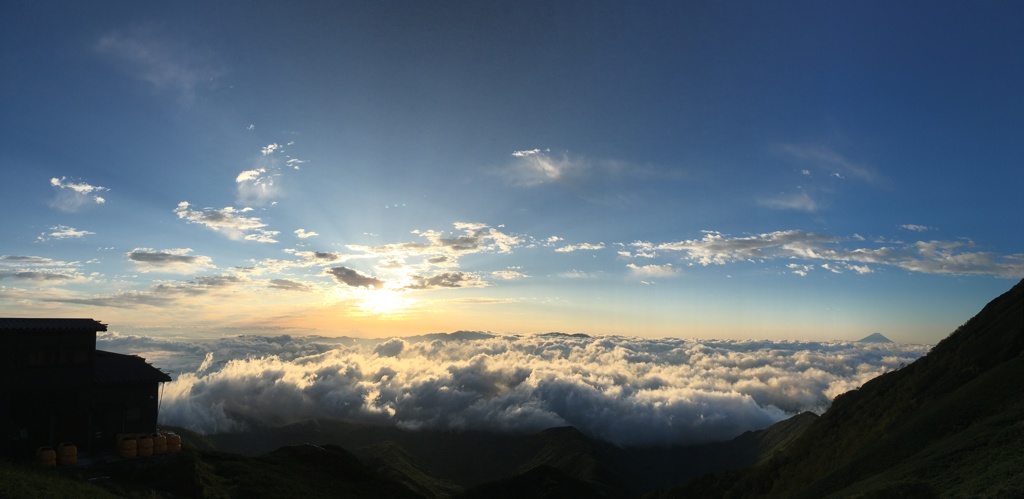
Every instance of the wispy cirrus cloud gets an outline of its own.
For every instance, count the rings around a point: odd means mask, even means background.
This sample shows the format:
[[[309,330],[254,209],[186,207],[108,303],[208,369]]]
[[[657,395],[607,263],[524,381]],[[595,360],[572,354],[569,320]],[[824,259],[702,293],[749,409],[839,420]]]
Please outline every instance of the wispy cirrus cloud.
[[[530,187],[547,183],[561,183],[580,175],[588,168],[588,164],[582,160],[570,158],[567,154],[556,156],[552,155],[550,149],[538,149],[515,151],[511,154],[515,159],[512,164],[506,172],[507,177],[514,186]]]
[[[254,210],[250,208],[237,209],[232,207],[217,209],[208,207],[201,210],[194,210],[187,201],[181,201],[174,211],[179,218],[191,223],[202,225],[235,240],[246,240],[265,243],[274,243],[278,242],[274,237],[278,235],[279,231],[266,230],[267,225],[257,217],[250,217],[243,215]]]
[[[215,268],[210,257],[199,255],[190,255],[193,249],[187,248],[170,249],[159,251],[149,248],[136,248],[126,254],[127,259],[134,264],[137,271],[145,273],[152,272],[161,272],[185,274],[191,274],[201,271]]]
[[[148,83],[158,90],[175,92],[183,102],[191,102],[199,88],[220,78],[225,72],[208,52],[188,45],[181,40],[173,40],[159,37],[150,29],[134,29],[125,32],[115,31],[107,34],[100,38],[95,45],[95,50],[120,65],[125,72]]]
[[[839,153],[827,146],[819,144],[781,144],[777,146],[777,150],[788,156],[818,169],[835,178],[853,178],[869,183],[878,183],[882,178],[875,169],[865,164],[853,160]],[[803,170],[805,176],[810,174],[810,170]]]
[[[815,213],[821,209],[821,204],[807,191],[802,190],[794,193],[786,193],[771,197],[762,198],[758,200],[759,204],[770,208],[800,211]]]

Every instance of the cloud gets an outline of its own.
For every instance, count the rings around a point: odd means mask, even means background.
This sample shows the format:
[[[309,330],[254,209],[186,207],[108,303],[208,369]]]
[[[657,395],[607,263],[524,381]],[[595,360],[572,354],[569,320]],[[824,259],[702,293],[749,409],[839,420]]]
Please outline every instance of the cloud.
[[[79,276],[60,273],[28,270],[20,271],[4,269],[0,269],[0,280],[7,279],[34,281],[43,281],[48,282],[74,280],[79,279]]]
[[[158,90],[176,92],[182,101],[190,102],[201,85],[209,85],[224,73],[202,51],[184,44],[161,39],[148,30],[137,29],[127,33],[113,32],[102,37],[95,46],[96,52],[110,57],[114,61],[122,65],[124,70],[135,77],[148,83]]]
[[[159,251],[149,248],[136,248],[126,254],[127,259],[135,264],[136,270],[143,273],[154,272],[160,272],[188,274],[215,268],[210,257],[198,255],[189,255],[193,250],[189,248],[170,249]]]
[[[91,204],[105,204],[105,199],[96,193],[110,190],[105,187],[99,186],[94,186],[85,182],[78,182],[70,181],[65,177],[55,178],[50,178],[50,185],[59,189],[56,198],[51,201],[51,207],[66,212],[73,212],[77,211],[84,206]]]
[[[301,228],[294,231],[294,232],[298,238],[303,239],[319,236],[319,234],[315,232],[311,231],[307,231]]]
[[[280,189],[276,180],[280,175],[274,167],[270,172],[266,167],[241,172],[236,178],[238,197],[238,203],[245,205],[262,205],[280,195]]]
[[[378,289],[384,287],[385,281],[369,276],[367,276],[353,269],[346,267],[334,267],[325,270],[325,274],[332,276],[336,281],[354,287],[361,287]]]
[[[759,200],[759,204],[770,208],[802,211],[814,213],[820,210],[820,204],[805,191],[800,192],[789,194],[784,194],[771,198],[767,198]]]
[[[478,340],[449,335],[369,341],[342,338],[245,336],[201,342],[174,342],[104,333],[97,338],[99,348],[114,347],[142,355],[151,350],[178,363],[177,379],[165,385],[160,424],[178,425],[207,433],[241,430],[249,422],[278,425],[310,418],[337,418],[416,428],[510,432],[531,432],[554,426],[572,425],[588,435],[622,446],[696,443],[731,438],[743,432],[763,428],[790,415],[805,411],[823,412],[834,397],[926,353],[928,346],[837,342],[704,341],[556,335],[518,336],[480,335]]]
[[[234,240],[244,239],[258,242],[273,243],[279,242],[273,238],[280,232],[265,230],[266,224],[256,217],[247,217],[242,214],[252,210],[247,208],[241,210],[231,207],[226,207],[221,209],[207,208],[200,210],[192,210],[188,201],[181,201],[174,211],[180,218],[188,222],[205,226]]]
[[[444,272],[428,277],[418,276],[414,276],[411,282],[404,287],[407,289],[424,289],[447,288],[482,287],[488,285],[475,274],[467,272],[455,271],[457,272]]]
[[[0,280],[8,279],[22,284],[33,285],[61,284],[85,279],[80,270],[80,264],[76,262],[65,262],[44,257],[25,255],[0,255]]]
[[[600,250],[605,248],[605,244],[603,242],[595,244],[588,243],[584,243],[577,245],[568,245],[555,249],[556,252],[571,252],[583,250]]]
[[[933,230],[933,228],[928,226],[913,224],[905,224],[898,227],[905,230],[919,232]]]
[[[260,230],[256,232],[251,234],[247,234],[244,236],[244,240],[257,242],[262,243],[275,243],[280,242],[274,238],[279,234],[279,231],[270,231]]]
[[[295,291],[306,292],[312,290],[312,287],[304,283],[303,283],[289,279],[273,279],[267,282],[271,288],[288,291]]]
[[[271,143],[261,149],[261,153],[264,157],[272,154],[281,148],[280,144],[275,143]]]
[[[497,278],[504,280],[514,280],[524,278],[529,276],[523,273],[516,270],[502,270],[498,271],[492,271],[491,275]]]
[[[580,270],[576,269],[572,269],[572,270],[560,273],[558,276],[563,278],[574,279],[590,279],[596,277],[594,274]]]
[[[258,179],[266,170],[262,168],[259,169],[243,171],[236,178],[236,183],[241,183]]]
[[[672,264],[658,265],[653,264],[640,266],[631,263],[626,265],[634,275],[645,277],[674,277],[679,275],[680,271],[672,266]]]
[[[50,232],[45,232],[37,236],[37,240],[42,242],[52,239],[62,239],[81,238],[87,235],[93,235],[96,233],[84,230],[80,230],[70,227],[62,225],[50,227]]]
[[[656,244],[639,240],[630,245],[644,251],[663,252],[682,252],[686,259],[703,266],[720,265],[737,262],[760,262],[777,259],[812,261],[829,261],[861,274],[874,272],[867,264],[886,265],[921,273],[959,275],[990,275],[1008,278],[1024,277],[1024,253],[1001,256],[988,252],[968,250],[975,245],[969,241],[925,241],[872,248],[849,246],[866,242],[863,237],[855,236],[845,238],[795,230],[788,230],[741,237],[730,237],[715,231],[705,231],[704,238]]]
[[[533,149],[533,150],[516,151],[511,155],[516,158],[506,173],[512,184],[523,187],[530,187],[548,183],[558,183],[567,181],[571,178],[580,175],[589,166],[581,160],[571,159],[567,154],[560,157],[553,157],[548,150]]]
[[[704,238],[697,240],[688,240],[654,245],[641,242],[633,243],[633,246],[641,248],[651,248],[662,251],[678,251],[685,252],[689,258],[702,265],[720,265],[737,261],[754,261],[768,258],[796,256],[794,249],[816,248],[823,243],[835,242],[838,238],[795,230],[789,230],[744,237],[731,238],[714,231],[705,231]],[[804,256],[814,256],[813,251],[804,251]]]
[[[786,144],[778,147],[780,151],[791,157],[814,166],[838,178],[851,177],[869,183],[877,183],[881,177],[871,167],[852,160],[836,152],[827,146],[806,144],[802,145]],[[805,176],[810,174],[809,170],[803,170]]]
[[[406,242],[377,246],[347,245],[348,249],[360,254],[365,258],[375,258],[392,261],[406,261],[413,258],[420,258],[426,263],[448,266],[455,265],[461,256],[487,252],[508,253],[523,243],[523,238],[508,234],[482,223],[456,222],[452,225],[462,233],[452,234],[434,230],[417,230],[412,232],[427,241],[423,242]]]
[[[140,306],[147,306],[162,310],[173,304],[181,304],[184,300],[202,298],[207,305],[210,297],[221,291],[247,284],[248,280],[242,276],[230,275],[198,276],[186,281],[156,283],[145,290],[122,290],[108,294],[43,296],[37,299],[40,301],[81,305],[93,307],[98,306],[125,309],[131,309]]]

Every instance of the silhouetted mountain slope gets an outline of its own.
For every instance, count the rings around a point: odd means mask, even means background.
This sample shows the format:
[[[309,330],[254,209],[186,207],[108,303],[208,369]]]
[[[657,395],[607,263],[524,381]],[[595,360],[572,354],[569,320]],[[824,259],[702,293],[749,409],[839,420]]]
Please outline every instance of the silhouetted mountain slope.
[[[518,475],[472,488],[459,496],[459,499],[521,499],[525,498],[554,499],[572,498],[577,499],[604,498],[610,496],[592,483],[577,479],[556,468],[548,466],[538,466]]]
[[[738,463],[736,467],[750,466],[755,463],[764,461],[786,449],[794,441],[813,423],[818,419],[817,415],[811,412],[805,412],[775,424],[766,429],[757,431],[747,432],[735,439],[738,449],[746,450],[750,457],[742,462]]]
[[[1009,497],[1024,496],[1024,436],[1024,394],[1019,387],[1024,375],[1024,280],[986,306],[982,311],[933,348],[927,355],[908,366],[873,379],[860,388],[837,397],[829,409],[779,454],[749,471],[703,478],[668,495],[683,497],[798,497],[914,495],[925,496],[1003,495]]]
[[[441,499],[453,497],[463,491],[463,487],[449,480],[436,478],[437,474],[429,464],[405,451],[402,447],[392,441],[387,441],[363,447],[357,450],[356,454],[362,462],[379,473],[406,486],[411,490],[425,497],[437,498]]]
[[[763,430],[746,433],[730,441],[689,446],[636,448],[621,448],[589,437],[571,427],[551,428],[532,435],[524,435],[428,430],[409,431],[389,426],[360,424],[341,421],[312,421],[276,428],[262,428],[248,432],[197,437],[204,447],[256,456],[270,452],[274,449],[302,442],[328,443],[355,450],[362,463],[383,476],[400,483],[416,493],[429,497],[445,498],[480,485],[514,479],[530,481],[541,475],[548,481],[568,480],[573,484],[585,484],[588,490],[606,497],[631,497],[652,489],[676,486],[703,474],[752,466],[765,456],[787,446],[817,416],[806,412]],[[554,471],[530,473],[537,468],[549,468]]]

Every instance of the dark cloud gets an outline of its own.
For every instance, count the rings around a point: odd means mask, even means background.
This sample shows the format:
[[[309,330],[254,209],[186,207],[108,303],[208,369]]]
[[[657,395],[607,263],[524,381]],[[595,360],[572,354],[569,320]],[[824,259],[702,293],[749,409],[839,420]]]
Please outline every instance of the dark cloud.
[[[478,287],[487,285],[479,277],[472,273],[457,271],[449,272],[440,273],[430,277],[426,277],[418,276],[414,277],[413,282],[405,287],[409,289],[455,288],[470,287]]]
[[[241,283],[246,280],[236,275],[221,275],[219,276],[201,276],[195,277],[192,281],[196,286],[212,288],[215,287],[225,287]]]
[[[142,272],[170,272],[188,274],[198,272],[203,270],[215,268],[210,257],[198,255],[191,255],[192,250],[188,248],[171,249],[159,251],[149,248],[136,248],[126,254],[127,259],[136,265],[136,269]]]
[[[0,280],[8,278],[12,279],[34,281],[60,281],[73,280],[78,278],[77,276],[66,274],[48,272],[30,271],[4,271],[0,270]]]
[[[309,285],[288,279],[273,279],[268,282],[269,287],[277,289],[292,291],[308,291],[311,289]]]
[[[374,288],[378,289],[384,286],[385,282],[382,280],[362,274],[353,269],[345,267],[333,267],[324,271],[325,273],[334,277],[339,282],[354,287],[361,287]]]
[[[127,254],[129,260],[137,262],[142,262],[154,264],[175,263],[184,263],[189,264],[196,261],[197,257],[195,256],[183,254],[174,254],[166,252],[148,252],[137,249]]]
[[[395,357],[399,355],[405,347],[405,341],[395,338],[376,345],[373,349],[373,353],[379,356],[386,357]]]

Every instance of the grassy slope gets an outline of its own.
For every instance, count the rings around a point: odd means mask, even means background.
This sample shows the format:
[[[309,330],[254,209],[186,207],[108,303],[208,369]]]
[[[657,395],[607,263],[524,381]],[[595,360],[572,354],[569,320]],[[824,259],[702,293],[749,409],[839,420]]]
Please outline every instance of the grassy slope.
[[[70,478],[61,470],[50,468],[42,468],[37,466],[7,463],[0,463],[0,497],[7,498],[24,498],[55,499],[78,498],[89,499],[93,498],[100,499],[120,497],[97,485]]]

